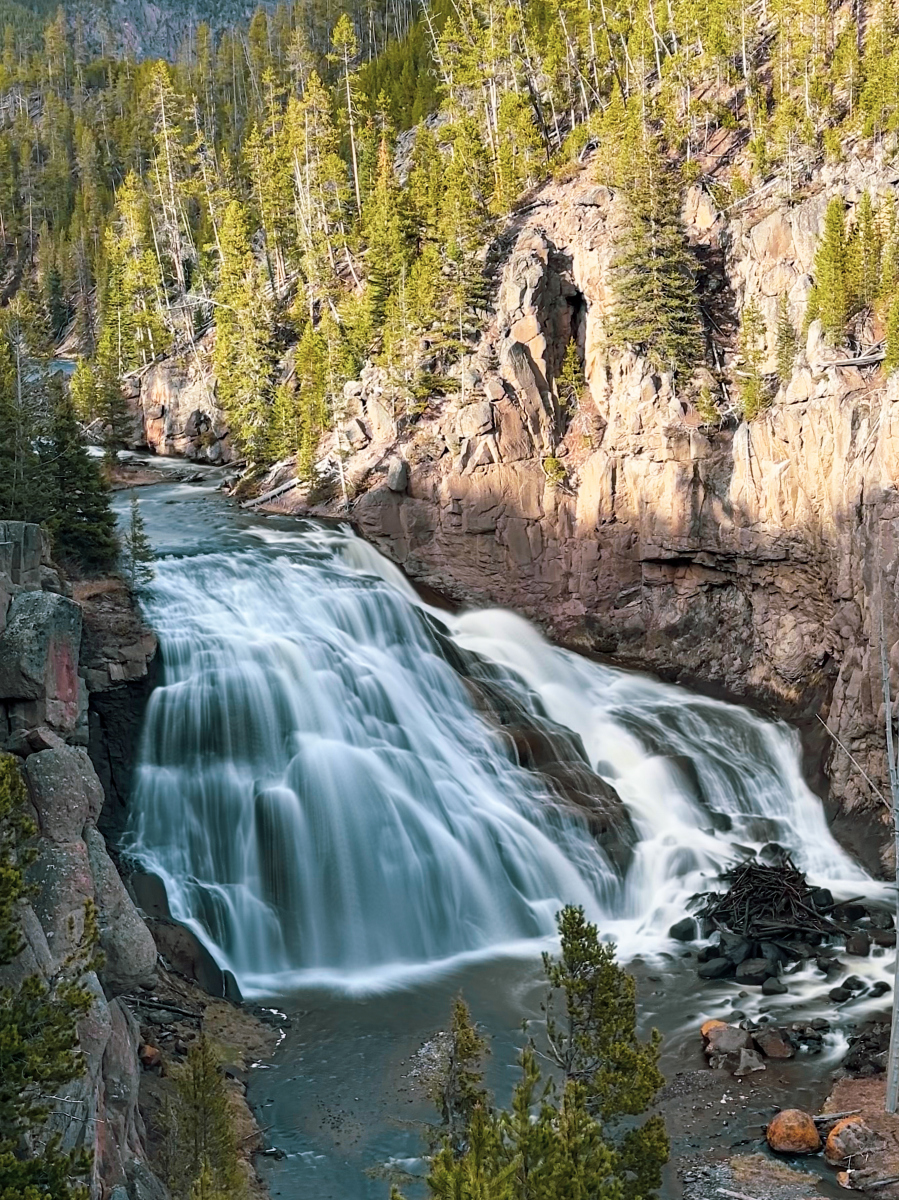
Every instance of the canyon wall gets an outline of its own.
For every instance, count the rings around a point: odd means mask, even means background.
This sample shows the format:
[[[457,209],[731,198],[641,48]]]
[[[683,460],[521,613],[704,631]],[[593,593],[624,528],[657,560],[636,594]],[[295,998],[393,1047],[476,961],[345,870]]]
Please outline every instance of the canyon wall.
[[[508,606],[527,614],[561,643],[757,706],[800,724],[812,759],[827,766],[822,780],[835,830],[874,868],[889,856],[888,780],[885,761],[880,642],[881,614],[893,696],[899,692],[899,623],[896,606],[899,451],[899,388],[876,367],[839,364],[848,354],[827,349],[816,321],[801,342],[792,379],[754,421],[741,420],[733,399],[740,368],[733,337],[741,307],[754,296],[767,322],[767,371],[773,371],[777,309],[783,295],[799,337],[810,290],[815,250],[829,196],[840,193],[852,207],[867,187],[876,197],[895,190],[896,172],[879,162],[854,162],[825,169],[801,198],[789,201],[772,193],[723,214],[698,186],[687,195],[688,230],[700,264],[699,284],[708,325],[715,331],[723,393],[711,372],[701,372],[689,394],[633,354],[612,353],[606,346],[611,247],[620,212],[615,197],[584,174],[571,183],[547,185],[510,223],[495,315],[457,374],[458,390],[411,420],[383,371],[370,367],[346,389],[346,417],[334,441],[324,447],[324,469],[340,455],[348,496],[311,509],[296,491],[273,502],[280,509],[350,515],[362,533],[414,579],[462,602]],[[577,341],[588,383],[575,407],[565,407],[557,381],[563,356],[570,337]],[[705,382],[718,400],[719,418],[697,410],[698,386]]]
[[[166,1193],[146,1164],[143,1124],[138,1106],[140,1029],[122,995],[155,982],[157,955],[155,942],[127,892],[97,828],[105,793],[87,751],[89,736],[89,697],[146,677],[156,647],[153,636],[141,628],[126,597],[135,627],[131,638],[120,638],[112,628],[103,637],[95,623],[92,648],[84,656],[84,605],[72,598],[73,590],[54,569],[40,527],[19,522],[0,522],[0,749],[17,755],[27,788],[36,831],[35,858],[27,873],[34,894],[20,914],[25,949],[0,972],[0,986],[16,986],[35,972],[50,983],[82,937],[86,899],[96,903],[103,965],[86,979],[95,1003],[78,1028],[85,1073],[55,1096],[49,1127],[60,1134],[64,1148],[84,1147],[94,1151],[91,1193],[121,1200],[162,1200]],[[121,586],[106,581],[106,596],[121,595]]]

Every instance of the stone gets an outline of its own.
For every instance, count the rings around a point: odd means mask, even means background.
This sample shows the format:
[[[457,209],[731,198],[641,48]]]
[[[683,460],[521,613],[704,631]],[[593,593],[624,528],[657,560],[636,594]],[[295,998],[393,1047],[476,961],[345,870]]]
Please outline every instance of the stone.
[[[409,478],[409,470],[407,462],[403,459],[395,458],[391,462],[388,468],[386,479],[387,487],[392,491],[396,493],[401,493],[405,492],[408,486]]]
[[[857,931],[846,938],[846,950],[847,954],[857,957],[866,957],[870,954],[871,942],[869,934],[864,931]]]
[[[150,920],[148,924],[161,957],[168,966],[196,982],[211,995],[218,997],[229,997],[229,988],[224,973],[208,950],[193,931],[173,920],[159,918]]]
[[[721,934],[721,946],[723,954],[736,966],[742,963],[752,955],[753,945],[748,939],[726,932]]]
[[[153,1070],[159,1068],[161,1064],[161,1051],[155,1046],[148,1044],[141,1044],[139,1051],[139,1057],[142,1067],[146,1070]]]
[[[860,977],[852,975],[848,977],[842,982],[842,986],[853,993],[860,993],[866,990],[867,984]]]
[[[737,1077],[741,1077],[760,1070],[765,1070],[766,1067],[760,1056],[755,1050],[749,1049],[744,1049],[740,1051],[738,1066],[732,1073]]]
[[[872,907],[869,910],[869,918],[872,929],[881,930],[894,930],[895,922],[893,915],[889,912],[883,909]]]
[[[815,1153],[820,1149],[821,1140],[812,1117],[806,1112],[796,1109],[787,1109],[778,1113],[767,1126],[766,1137],[769,1147],[777,1153],[804,1154]]]
[[[84,749],[62,745],[30,755],[24,765],[30,796],[36,810],[42,835],[54,842],[75,842],[81,838],[83,828],[88,821],[96,822],[103,807],[104,793],[89,756]]]
[[[107,852],[104,839],[94,827],[88,826],[85,831],[85,840],[95,890],[101,947],[106,958],[98,974],[108,996],[115,996],[152,982],[155,977],[157,950],[152,934],[140,916]]]
[[[764,995],[781,995],[788,993],[788,988],[780,979],[775,976],[770,976],[763,981],[761,990]]]
[[[457,429],[460,437],[476,438],[492,431],[493,427],[493,409],[490,401],[482,400],[465,406],[459,412],[457,422]]]
[[[701,1025],[700,1030],[701,1035],[704,1039],[708,1038],[711,1032],[716,1029],[727,1027],[727,1023],[718,1019],[711,1019],[706,1021]]]
[[[38,842],[35,860],[28,868],[26,875],[28,883],[34,887],[32,906],[45,932],[54,970],[58,970],[69,954],[78,949],[84,929],[84,909],[86,900],[94,900],[94,883],[84,841],[56,843],[42,837]]]
[[[871,987],[869,994],[871,998],[878,998],[890,992],[891,990],[891,986],[886,980],[877,980]]]
[[[732,973],[733,969],[733,965],[727,958],[714,958],[699,965],[697,973],[700,978],[706,980],[722,979]]]
[[[695,940],[698,932],[696,922],[692,917],[685,917],[671,926],[668,932],[668,936],[680,942],[687,942]]]
[[[808,897],[809,902],[816,908],[820,910],[824,910],[832,908],[834,903],[834,898],[832,892],[827,888],[821,887],[813,890]]]
[[[78,725],[86,699],[78,673],[82,620],[81,607],[64,596],[46,592],[23,592],[13,598],[6,627],[0,638],[0,700],[32,702],[23,709],[22,716],[29,725],[46,724],[56,732],[71,733]]]
[[[795,1051],[791,1042],[784,1032],[775,1028],[761,1029],[752,1036],[757,1048],[765,1057],[775,1059],[789,1059],[794,1057]]]
[[[774,974],[775,968],[770,961],[764,958],[754,958],[745,960],[738,965],[736,971],[737,982],[753,985],[761,985],[770,975]]]
[[[852,1156],[867,1154],[879,1148],[881,1139],[875,1134],[860,1115],[854,1115],[837,1121],[828,1133],[824,1149],[824,1155],[828,1164],[835,1167],[841,1165]]]
[[[707,1057],[727,1055],[750,1049],[752,1045],[751,1035],[747,1031],[732,1025],[721,1025],[710,1029],[706,1037],[706,1045],[704,1051]]]
[[[7,742],[6,747],[8,751],[24,758],[47,749],[59,749],[67,745],[61,737],[45,726],[39,726],[34,728],[18,730]]]
[[[850,990],[841,986],[839,986],[830,990],[828,994],[830,1000],[836,1003],[842,1003],[852,998],[852,994]]]
[[[354,418],[344,427],[343,432],[350,447],[354,451],[364,448],[369,442],[368,434],[361,420]]]

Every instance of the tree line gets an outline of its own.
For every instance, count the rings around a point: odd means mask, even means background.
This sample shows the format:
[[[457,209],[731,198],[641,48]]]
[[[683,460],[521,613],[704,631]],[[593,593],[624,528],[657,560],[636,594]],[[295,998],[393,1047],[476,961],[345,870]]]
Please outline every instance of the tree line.
[[[683,186],[701,173],[700,158],[718,145],[742,163],[715,184],[731,202],[777,171],[791,193],[822,154],[838,158],[847,136],[886,138],[899,126],[899,19],[890,0],[860,0],[851,10],[831,0],[626,0],[613,7],[604,0],[464,0],[394,5],[331,17],[318,5],[287,3],[219,33],[200,23],[173,62],[94,54],[81,22],[60,9],[36,38],[8,23],[0,63],[0,229],[7,296],[24,293],[39,338],[54,344],[68,336],[84,355],[73,390],[80,417],[116,431],[123,420],[118,379],[175,349],[192,356],[204,331],[215,329],[214,361],[222,400],[238,447],[252,466],[295,455],[301,475],[310,476],[320,434],[340,414],[342,385],[369,359],[385,367],[410,415],[441,387],[441,370],[474,341],[487,299],[485,252],[501,221],[524,192],[553,170],[563,176],[587,145],[597,146],[596,176],[622,190],[628,211],[615,266],[620,311],[610,330],[611,344],[633,346],[667,369],[684,373],[704,355],[703,332],[679,210]]]

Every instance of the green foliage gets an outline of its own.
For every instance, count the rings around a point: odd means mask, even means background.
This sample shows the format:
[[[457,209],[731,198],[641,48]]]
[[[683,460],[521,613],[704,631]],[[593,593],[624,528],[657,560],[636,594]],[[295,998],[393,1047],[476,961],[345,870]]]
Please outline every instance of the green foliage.
[[[486,1040],[479,1035],[471,1019],[470,1011],[461,996],[454,1001],[448,1050],[432,1096],[440,1112],[446,1131],[446,1138],[454,1154],[461,1153],[468,1144],[470,1127],[476,1111],[483,1108],[488,1097],[482,1086],[483,1073],[481,1063],[488,1051]]]
[[[55,555],[63,562],[90,573],[100,572],[112,568],[118,552],[114,516],[109,505],[109,489],[95,462],[89,455],[81,439],[81,432],[71,395],[55,377],[51,382],[52,413],[47,433],[40,446],[41,477],[47,500],[49,514],[46,523],[53,539]]]
[[[186,1062],[178,1071],[174,1100],[164,1113],[165,1136],[164,1156],[168,1187],[175,1200],[216,1200],[220,1197],[237,1200],[245,1193],[228,1095],[218,1059],[209,1040],[202,1034],[189,1050]]]
[[[17,988],[0,988],[0,1195],[6,1200],[40,1200],[43,1196],[59,1200],[87,1200],[90,1157],[84,1150],[61,1151],[59,1133],[34,1138],[40,1152],[23,1156],[23,1138],[39,1134],[49,1113],[51,1093],[79,1078],[84,1068],[77,1037],[77,1022],[89,1012],[94,1000],[84,977],[98,965],[93,949],[97,935],[96,912],[87,905],[81,948],[70,956],[50,983],[31,975]],[[0,755],[0,967],[10,965],[24,946],[16,923],[20,907],[29,895],[24,872],[31,858],[26,841],[35,830],[25,812],[27,794],[16,759]]]
[[[765,382],[762,372],[765,357],[766,329],[763,315],[756,301],[752,298],[745,306],[742,314],[739,343],[743,366],[741,374],[740,397],[741,410],[746,420],[752,420],[766,404]]]
[[[657,139],[645,130],[623,193],[625,210],[623,230],[618,238],[613,261],[613,283],[616,301],[610,334],[614,344],[644,353],[657,368],[688,375],[704,358],[703,335],[696,294],[693,257],[689,249],[681,217],[681,191],[674,171]]]
[[[557,386],[560,402],[568,409],[573,411],[578,406],[586,381],[579,349],[575,338],[571,337],[568,343],[557,381]]]
[[[846,324],[852,311],[853,298],[851,263],[847,239],[844,201],[839,197],[833,197],[826,210],[824,231],[816,253],[814,267],[816,314],[821,319],[825,337],[834,346],[844,338]]]
[[[661,1037],[654,1029],[645,1043],[638,1038],[636,1022],[636,989],[634,979],[616,963],[614,946],[600,942],[596,926],[588,922],[581,907],[567,906],[559,916],[561,955],[558,960],[544,954],[544,967],[552,991],[546,1005],[546,1030],[550,1055],[569,1082],[584,1090],[584,1103],[591,1114],[603,1122],[608,1136],[610,1128],[620,1163],[633,1178],[624,1182],[624,1195],[635,1199],[660,1186],[661,1170],[668,1157],[668,1144],[660,1118],[653,1117],[619,1137],[613,1134],[618,1120],[624,1116],[636,1117],[646,1111],[664,1081],[658,1067]],[[561,1021],[555,1015],[557,993],[564,993],[564,1011]]]
[[[152,565],[156,557],[146,531],[137,496],[133,491],[130,500],[129,521],[128,528],[123,538],[124,564],[128,581],[132,591],[152,580],[155,574]]]
[[[558,917],[563,949],[559,961],[545,955],[545,968],[552,990],[548,1003],[547,1033],[550,1055],[563,1074],[560,1083],[542,1078],[534,1045],[526,1044],[518,1059],[520,1075],[507,1110],[493,1108],[481,1087],[480,1063],[485,1047],[462,1000],[455,1003],[451,1040],[455,1056],[435,1094],[448,1129],[442,1145],[432,1159],[427,1183],[431,1195],[442,1200],[627,1200],[647,1200],[660,1185],[662,1168],[669,1154],[663,1122],[655,1116],[636,1126],[632,1118],[643,1114],[663,1081],[658,1071],[659,1035],[654,1032],[645,1044],[636,1037],[635,982],[614,961],[614,948],[600,944],[596,928],[587,922],[581,909],[568,907]],[[565,1014],[559,1023],[552,1016],[553,994],[564,993]],[[402,1200],[395,1189],[391,1200]]]
[[[886,332],[886,348],[884,364],[884,370],[888,375],[899,369],[899,294],[893,300],[889,307]]]
[[[567,477],[567,472],[564,463],[558,458],[554,456],[548,456],[542,460],[542,467],[547,481],[550,485],[557,486],[563,483]]]
[[[695,403],[695,409],[703,425],[720,424],[721,415],[715,402],[708,384],[703,384]]]
[[[778,379],[783,386],[787,386],[793,373],[798,345],[797,335],[790,315],[788,299],[783,293],[778,301],[775,350],[776,354]]]

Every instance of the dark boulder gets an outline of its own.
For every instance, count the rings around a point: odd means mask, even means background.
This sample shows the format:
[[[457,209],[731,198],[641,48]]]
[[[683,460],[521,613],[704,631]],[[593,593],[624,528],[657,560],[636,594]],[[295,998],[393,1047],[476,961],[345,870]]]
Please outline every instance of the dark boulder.
[[[668,936],[680,942],[687,942],[695,940],[698,931],[695,920],[691,917],[685,917],[671,926],[668,932]]]
[[[714,958],[706,962],[700,964],[698,968],[697,973],[701,979],[710,980],[720,979],[725,977],[732,973],[733,969],[733,964],[726,958]]]
[[[751,985],[761,985],[770,976],[776,973],[776,969],[773,964],[764,958],[751,958],[742,962],[737,966],[736,977],[738,982]]]
[[[871,942],[870,936],[863,930],[859,930],[847,937],[846,944],[846,952],[852,956],[861,957],[866,957],[870,954]]]

